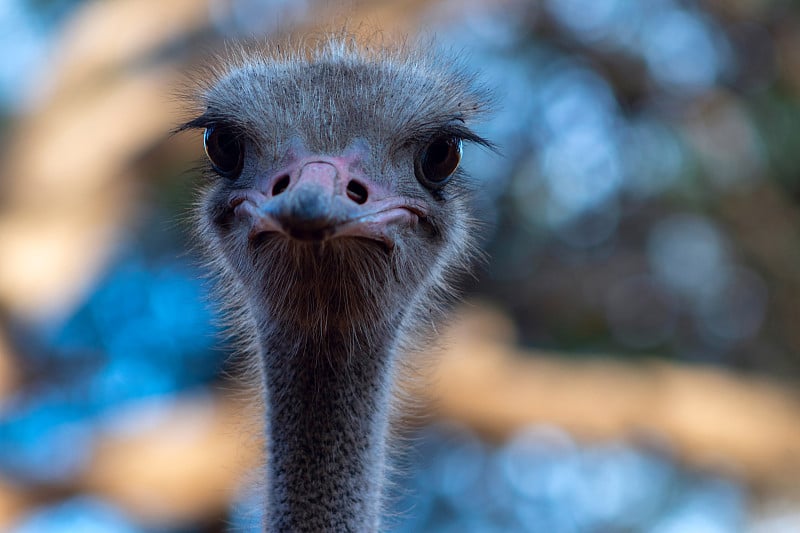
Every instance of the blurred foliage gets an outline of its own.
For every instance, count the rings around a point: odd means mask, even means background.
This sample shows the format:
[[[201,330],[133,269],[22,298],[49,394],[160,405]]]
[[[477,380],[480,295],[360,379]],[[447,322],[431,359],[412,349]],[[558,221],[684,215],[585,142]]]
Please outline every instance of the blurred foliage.
[[[800,265],[798,261],[798,188],[800,141],[798,114],[798,7],[781,2],[751,2],[746,13],[728,4],[677,1],[555,0],[538,3],[517,3],[515,9],[452,32],[451,38],[474,52],[501,94],[501,109],[487,132],[502,147],[503,161],[488,157],[474,165],[474,174],[488,179],[482,185],[496,223],[487,245],[491,259],[484,275],[472,290],[513,311],[526,344],[576,352],[663,355],[779,374],[800,371],[800,339],[795,332],[800,306],[789,295],[800,296]]]

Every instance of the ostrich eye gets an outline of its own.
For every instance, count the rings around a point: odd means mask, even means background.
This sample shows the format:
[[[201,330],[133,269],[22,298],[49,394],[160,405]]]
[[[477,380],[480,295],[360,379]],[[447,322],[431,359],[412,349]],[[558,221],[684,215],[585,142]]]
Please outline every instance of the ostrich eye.
[[[431,188],[437,188],[442,186],[455,171],[460,162],[462,154],[462,139],[452,136],[436,138],[427,146],[418,159],[416,167],[417,177],[424,186]]]
[[[243,159],[244,151],[240,138],[236,133],[227,127],[216,125],[211,125],[206,128],[204,134],[204,144],[205,152],[211,163],[214,170],[222,176],[227,178],[234,179],[238,177],[243,167]]]

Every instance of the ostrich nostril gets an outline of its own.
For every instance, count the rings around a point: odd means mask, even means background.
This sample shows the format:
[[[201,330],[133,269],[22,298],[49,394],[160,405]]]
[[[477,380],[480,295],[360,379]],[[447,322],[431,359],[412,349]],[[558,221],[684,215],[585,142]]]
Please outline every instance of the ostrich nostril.
[[[272,193],[273,196],[277,196],[283,192],[288,188],[290,181],[290,175],[284,175],[276,181],[275,185],[273,186]]]
[[[352,179],[348,184],[346,189],[348,198],[358,204],[363,204],[367,201],[368,197],[368,192],[366,188],[360,183]]]

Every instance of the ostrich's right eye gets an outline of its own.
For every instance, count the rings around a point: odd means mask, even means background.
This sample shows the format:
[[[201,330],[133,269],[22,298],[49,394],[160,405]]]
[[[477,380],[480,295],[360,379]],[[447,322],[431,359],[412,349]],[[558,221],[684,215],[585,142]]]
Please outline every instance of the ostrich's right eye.
[[[211,125],[205,128],[204,137],[204,144],[205,152],[211,163],[214,170],[225,178],[234,179],[239,176],[243,168],[244,152],[243,145],[240,136],[229,128],[218,125]]]

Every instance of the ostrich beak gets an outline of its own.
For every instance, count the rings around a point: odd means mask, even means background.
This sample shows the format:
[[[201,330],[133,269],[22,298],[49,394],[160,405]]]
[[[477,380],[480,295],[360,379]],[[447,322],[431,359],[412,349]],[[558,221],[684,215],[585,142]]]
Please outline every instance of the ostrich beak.
[[[350,173],[342,162],[334,157],[301,162],[277,173],[256,189],[234,193],[230,203],[236,215],[249,217],[251,224],[249,235],[251,239],[265,232],[278,232],[298,241],[319,242],[342,237],[359,237],[380,241],[390,249],[394,247],[397,230],[402,226],[415,227],[421,218],[425,218],[426,212],[422,203],[391,194],[385,188],[371,180]]]

